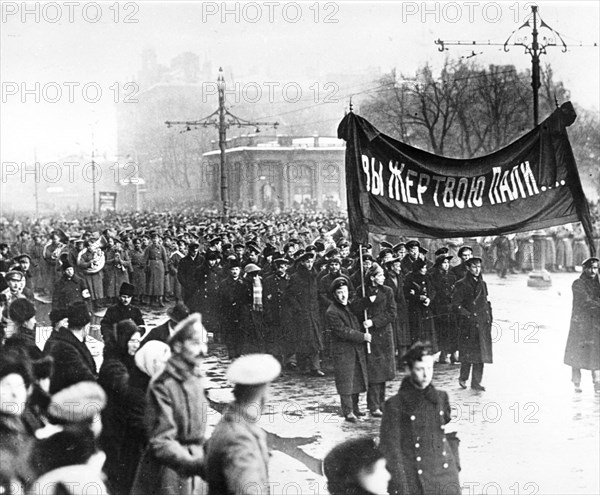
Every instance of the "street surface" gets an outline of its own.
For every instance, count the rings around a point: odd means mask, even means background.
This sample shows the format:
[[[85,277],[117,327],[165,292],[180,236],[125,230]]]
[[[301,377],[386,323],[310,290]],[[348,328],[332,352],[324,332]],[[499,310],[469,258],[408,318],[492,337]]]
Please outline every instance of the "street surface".
[[[545,290],[527,288],[527,275],[510,275],[504,281],[493,274],[485,274],[494,315],[494,364],[485,366],[483,384],[488,391],[461,390],[457,383],[459,365],[440,365],[435,368],[434,384],[449,393],[454,417],[446,431],[456,430],[461,440],[460,448],[463,494],[600,494],[600,396],[594,393],[590,371],[584,371],[582,382],[583,393],[575,394],[570,379],[570,368],[563,364],[563,354],[568,332],[572,298],[571,285],[579,273],[552,273],[552,288]],[[365,435],[379,436],[380,420],[367,417],[357,425],[348,423],[340,416],[339,403],[331,372],[321,379],[286,372],[272,385],[272,396],[259,422],[268,433],[273,453],[270,466],[272,493],[297,494],[327,493],[325,479],[320,475],[322,458],[334,445],[352,436]],[[220,417],[218,412],[231,398],[231,389],[224,376],[228,361],[222,346],[213,345],[205,362],[208,394],[215,411],[209,419],[212,426]],[[145,314],[149,328],[165,320],[162,312],[150,311]],[[387,396],[395,394],[403,375],[399,372],[395,381],[388,383]],[[92,346],[99,359],[101,355],[101,343]],[[361,409],[366,410],[366,398],[361,394]]]

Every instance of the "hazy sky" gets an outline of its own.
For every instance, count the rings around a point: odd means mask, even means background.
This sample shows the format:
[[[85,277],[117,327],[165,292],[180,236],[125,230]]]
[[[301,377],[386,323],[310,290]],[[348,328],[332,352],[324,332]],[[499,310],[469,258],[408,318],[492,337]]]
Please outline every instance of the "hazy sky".
[[[0,154],[2,161],[32,161],[34,147],[41,161],[91,148],[91,125],[94,121],[95,147],[100,151],[115,152],[114,98],[122,100],[128,93],[126,85],[140,69],[142,49],[154,47],[159,63],[167,65],[173,56],[188,50],[211,62],[215,73],[219,65],[231,67],[238,77],[255,75],[256,82],[266,90],[265,82],[298,82],[305,96],[311,96],[310,85],[334,82],[341,88],[349,86],[345,81],[328,81],[327,74],[343,72],[362,72],[373,66],[384,72],[394,68],[405,74],[413,74],[417,67],[428,61],[435,69],[442,65],[445,56],[432,41],[436,39],[504,42],[530,13],[529,2],[249,2],[108,2],[29,3],[25,13],[22,2],[2,2],[2,18],[0,23],[2,98]],[[540,60],[552,64],[556,75],[572,92],[572,101],[589,108],[599,109],[599,48],[576,47],[580,42],[588,46],[599,41],[599,1],[579,2],[539,2],[539,12],[544,21],[562,34],[570,49],[566,54],[554,46]],[[520,69],[530,68],[531,58],[518,46],[506,53],[498,46],[474,47],[452,47],[445,53],[451,57],[467,56],[474,49],[481,64],[514,64]]]

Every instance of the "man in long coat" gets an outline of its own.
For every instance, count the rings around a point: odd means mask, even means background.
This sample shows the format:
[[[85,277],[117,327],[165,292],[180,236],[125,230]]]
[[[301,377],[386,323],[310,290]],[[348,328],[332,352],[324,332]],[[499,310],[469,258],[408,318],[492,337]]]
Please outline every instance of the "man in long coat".
[[[177,277],[182,287],[182,297],[185,304],[193,311],[198,311],[199,292],[200,288],[200,282],[196,275],[199,268],[204,263],[204,257],[199,254],[199,244],[196,242],[191,242],[188,247],[188,254],[181,259],[178,269]]]
[[[492,318],[492,309],[488,297],[487,284],[482,280],[481,271],[481,258],[473,257],[464,262],[468,274],[456,283],[452,299],[452,306],[457,315],[457,321],[459,329],[459,353],[461,364],[459,379],[459,384],[462,388],[466,388],[466,381],[469,377],[471,368],[473,368],[473,375],[471,381],[471,388],[481,391],[486,390],[481,384],[483,373],[484,363],[493,363],[491,330]]]
[[[340,395],[342,414],[348,422],[355,422],[364,414],[359,411],[358,402],[360,393],[365,392],[368,380],[365,342],[371,342],[372,335],[364,332],[357,318],[350,310],[348,306],[349,298],[349,280],[343,276],[335,279],[330,285],[330,290],[333,300],[326,312],[326,320],[327,326],[331,333],[334,371],[337,392]]]
[[[396,306],[396,318],[393,325],[394,333],[394,342],[396,354],[399,358],[407,351],[411,344],[410,328],[408,321],[408,309],[404,291],[405,276],[402,271],[401,266],[401,257],[394,257],[385,263],[385,280],[384,284],[392,289]]]
[[[352,304],[352,309],[362,322],[363,328],[368,329],[372,336],[370,347],[370,352],[367,356],[368,372],[368,381],[367,404],[372,417],[382,417],[381,409],[385,401],[385,388],[386,382],[394,379],[396,368],[393,335],[393,323],[396,316],[396,306],[392,289],[384,285],[385,277],[383,269],[375,263],[366,274],[366,296],[356,299]]]
[[[68,308],[67,312],[69,323],[69,328],[62,327],[52,332],[44,347],[44,354],[52,356],[55,364],[49,390],[51,394],[82,381],[97,381],[97,375],[96,363],[86,344],[86,333],[85,328],[89,323],[91,319],[86,303],[78,302]]]
[[[564,358],[564,363],[572,367],[572,379],[576,392],[581,392],[581,369],[591,370],[596,393],[600,393],[600,292],[599,269],[599,258],[592,257],[583,262],[583,271],[580,277],[572,283],[573,303],[570,327]]]
[[[121,321],[127,319],[131,319],[145,331],[145,324],[141,310],[137,307],[131,304],[132,299],[135,294],[135,286],[126,282],[122,282],[119,292],[119,302],[108,308],[100,324],[100,328],[105,346],[114,344],[116,341],[116,325]]]
[[[89,293],[85,281],[75,274],[74,269],[69,262],[65,262],[61,267],[63,271],[63,275],[56,284],[54,288],[52,300],[52,310],[66,310],[68,306],[80,301],[89,300]]]
[[[285,297],[286,305],[290,310],[286,315],[286,324],[290,328],[293,335],[290,341],[289,353],[296,352],[300,369],[307,368],[306,371],[315,376],[324,376],[320,363],[319,352],[323,349],[321,331],[321,320],[319,310],[317,276],[312,267],[316,256],[311,252],[306,252],[297,259],[297,270],[291,277]]]
[[[286,272],[290,262],[285,258],[280,257],[273,260],[274,272],[263,280],[263,306],[265,329],[268,352],[276,356],[285,366],[286,362],[284,348],[287,330],[283,323],[283,315],[286,310],[284,303],[284,296],[289,285],[290,277]]]
[[[411,338],[411,344],[420,341],[426,341],[430,342],[435,353],[438,349],[433,312],[431,306],[431,302],[435,296],[435,292],[430,278],[427,274],[427,264],[424,259],[419,258],[412,265],[413,271],[408,274],[405,279],[403,288],[407,306],[408,319]]]

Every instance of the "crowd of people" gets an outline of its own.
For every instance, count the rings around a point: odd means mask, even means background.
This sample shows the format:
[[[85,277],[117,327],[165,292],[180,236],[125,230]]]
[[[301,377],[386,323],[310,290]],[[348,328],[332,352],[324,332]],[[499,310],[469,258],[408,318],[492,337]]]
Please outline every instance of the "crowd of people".
[[[369,475],[387,461],[390,493],[460,493],[457,438],[443,431],[450,418],[448,395],[432,386],[433,364],[460,364],[458,384],[482,392],[483,364],[492,362],[492,309],[483,272],[501,276],[542,267],[555,271],[583,265],[582,280],[574,289],[573,333],[564,361],[572,367],[576,390],[580,390],[581,368],[592,369],[596,390],[600,391],[597,332],[588,327],[597,324],[600,307],[597,258],[591,258],[581,230],[570,226],[533,233],[473,239],[373,239],[373,245],[357,246],[350,242],[344,215],[319,213],[241,214],[222,223],[215,213],[190,209],[175,213],[135,213],[43,221],[3,222],[0,243],[0,293],[2,344],[0,362],[2,453],[0,480],[6,494],[19,485],[34,490],[40,480],[57,485],[57,493],[72,493],[64,476],[80,476],[113,493],[242,493],[252,484],[268,490],[268,451],[264,434],[253,422],[267,398],[268,384],[282,372],[322,378],[331,367],[344,419],[353,424],[365,417],[382,418],[380,447],[371,445],[366,439],[338,447],[324,463],[332,494],[350,482],[356,484],[354,493],[382,493]],[[234,401],[208,442],[205,435],[208,406],[202,383],[201,359],[207,352],[208,332],[233,361],[227,376],[234,385]],[[367,452],[364,476],[343,479],[334,467],[363,448]],[[85,341],[94,312],[99,319],[104,352],[99,371]],[[41,350],[36,334],[36,303],[49,302],[52,333]],[[147,309],[164,307],[168,321],[150,330],[143,317]],[[386,400],[385,386],[403,366],[407,372],[397,395]],[[596,343],[581,356],[581,342],[591,334]],[[359,394],[366,392],[367,412],[359,409]],[[65,453],[49,459],[43,454],[56,449]]]

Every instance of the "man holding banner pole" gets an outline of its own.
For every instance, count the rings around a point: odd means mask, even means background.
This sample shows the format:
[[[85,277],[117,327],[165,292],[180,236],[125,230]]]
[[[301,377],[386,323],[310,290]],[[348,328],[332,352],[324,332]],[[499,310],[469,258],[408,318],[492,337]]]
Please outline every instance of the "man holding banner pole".
[[[379,265],[375,264],[365,274],[366,283],[362,285],[365,296],[358,299],[352,305],[355,313],[364,315],[363,328],[371,333],[370,352],[367,356],[368,376],[367,405],[372,417],[382,417],[382,410],[385,400],[385,386],[387,381],[395,379],[395,354],[392,325],[396,317],[396,306],[392,289],[384,285],[385,277],[383,270]]]

